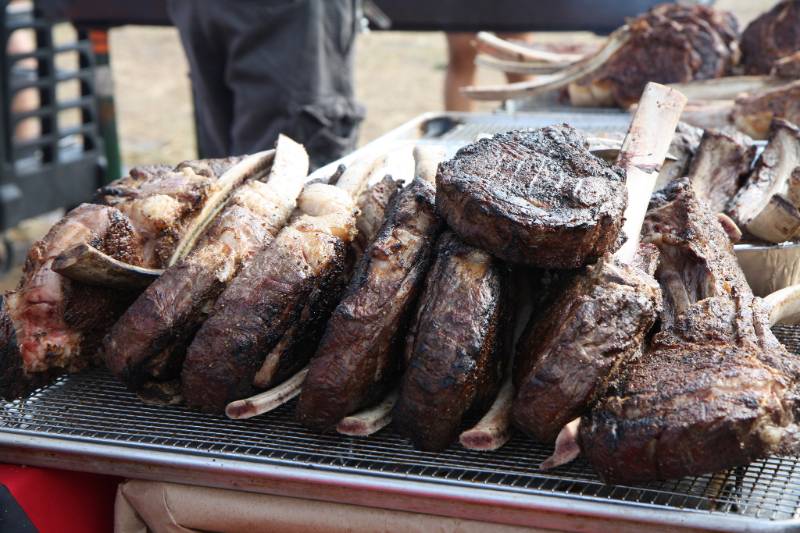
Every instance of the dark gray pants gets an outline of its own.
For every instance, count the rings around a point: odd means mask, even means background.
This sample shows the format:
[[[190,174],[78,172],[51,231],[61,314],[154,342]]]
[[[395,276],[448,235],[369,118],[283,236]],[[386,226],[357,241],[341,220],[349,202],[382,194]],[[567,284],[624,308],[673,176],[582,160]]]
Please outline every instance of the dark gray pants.
[[[307,146],[314,168],[340,157],[354,148],[363,111],[354,98],[352,64],[354,43],[358,29],[355,0],[168,0],[169,13],[180,34],[190,66],[196,112],[199,156],[205,158],[250,153],[272,147],[280,132]]]

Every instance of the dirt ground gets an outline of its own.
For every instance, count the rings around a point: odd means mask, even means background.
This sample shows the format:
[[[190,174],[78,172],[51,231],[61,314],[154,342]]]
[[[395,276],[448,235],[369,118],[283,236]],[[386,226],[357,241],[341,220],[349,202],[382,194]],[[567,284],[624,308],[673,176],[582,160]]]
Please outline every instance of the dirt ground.
[[[111,31],[112,62],[123,160],[126,165],[163,162],[173,163],[195,156],[192,109],[186,63],[176,31],[171,28],[125,27]],[[364,143],[423,112],[442,110],[442,90],[446,60],[446,49],[443,33],[373,32],[360,36],[356,59],[356,77],[358,97],[367,108],[367,117],[361,129],[360,142]],[[716,6],[734,11],[743,26],[756,15],[770,7],[775,0],[719,0]],[[598,38],[586,33],[540,34],[539,39],[587,42]],[[484,84],[503,81],[501,74],[481,68],[477,81]],[[495,104],[481,104],[480,109],[492,110]]]

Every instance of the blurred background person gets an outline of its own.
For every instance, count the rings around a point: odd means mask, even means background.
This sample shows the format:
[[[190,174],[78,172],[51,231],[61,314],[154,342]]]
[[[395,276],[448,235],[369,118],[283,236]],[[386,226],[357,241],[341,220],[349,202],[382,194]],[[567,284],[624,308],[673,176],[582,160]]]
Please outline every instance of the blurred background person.
[[[228,0],[167,0],[168,13],[179,32],[189,64],[194,97],[199,157],[206,158],[251,153],[272,147],[281,132],[304,144],[311,157],[313,168],[346,155],[355,148],[364,110],[354,99],[353,58],[355,40],[361,26],[360,0]]]

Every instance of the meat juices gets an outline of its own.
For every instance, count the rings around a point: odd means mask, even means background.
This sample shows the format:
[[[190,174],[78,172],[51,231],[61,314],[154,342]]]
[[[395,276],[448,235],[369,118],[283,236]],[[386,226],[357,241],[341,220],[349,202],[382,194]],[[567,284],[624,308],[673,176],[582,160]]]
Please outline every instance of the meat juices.
[[[379,400],[396,377],[401,366],[398,361],[406,324],[422,284],[433,254],[433,244],[443,224],[435,212],[433,187],[421,179],[417,179],[395,195],[376,240],[367,248],[343,298],[333,313],[310,365],[297,408],[298,417],[304,425],[320,431],[331,429],[340,419]]]
[[[605,481],[615,483],[674,478],[724,470],[773,453],[796,453],[796,400],[793,392],[800,379],[798,363],[772,335],[763,302],[752,294],[737,263],[728,237],[708,207],[698,202],[688,180],[679,180],[653,198],[643,232],[643,239],[658,246],[662,259],[656,274],[664,295],[664,310],[661,316],[661,329],[640,358],[628,364],[607,395],[581,423],[580,438],[582,452]]]
[[[616,248],[627,197],[622,170],[589,153],[584,136],[566,124],[533,130],[502,133],[460,149],[455,157],[441,165],[437,178],[436,206],[438,211],[452,229],[466,242],[482,248],[507,261],[545,268],[575,268],[593,261]]]
[[[134,296],[106,289],[82,285],[66,279],[51,269],[54,259],[62,252],[82,243],[88,243],[114,258],[135,264],[142,259],[142,242],[127,217],[112,207],[89,204],[82,204],[63,217],[43,239],[34,244],[28,254],[19,287],[5,295],[0,319],[2,335],[0,354],[0,393],[3,398],[12,399],[26,394],[35,388],[46,384],[62,373],[75,372],[89,365],[103,334]]]
[[[504,328],[509,326],[509,311],[506,300],[506,268],[486,252],[465,244],[452,232],[447,231],[441,236],[437,245],[435,261],[425,281],[425,286],[418,305],[417,320],[407,341],[410,358],[401,381],[399,397],[393,415],[395,428],[422,450],[442,450],[455,440],[466,417],[486,410],[496,396],[504,371],[506,356],[504,342],[506,337]]]

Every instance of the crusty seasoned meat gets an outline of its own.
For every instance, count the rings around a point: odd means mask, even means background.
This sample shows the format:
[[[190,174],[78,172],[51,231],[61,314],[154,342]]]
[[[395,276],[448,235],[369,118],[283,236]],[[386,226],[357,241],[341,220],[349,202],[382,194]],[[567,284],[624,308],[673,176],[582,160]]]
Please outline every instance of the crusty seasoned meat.
[[[420,322],[416,324],[410,361],[401,381],[399,397],[393,413],[394,426],[417,447],[424,450],[442,450],[455,440],[465,417],[485,411],[496,396],[502,378],[507,357],[503,343],[506,337],[504,330],[510,323],[505,291],[506,274],[504,267],[488,253],[465,244],[453,232],[445,232],[437,244],[435,261],[425,281],[425,286],[418,305]]]
[[[775,119],[783,119],[795,124],[800,124],[800,79],[774,88],[743,95],[737,98],[731,115],[733,122],[737,129],[756,139],[767,139],[771,124]]]
[[[590,102],[596,105],[616,105],[626,108],[637,103],[648,81],[668,84],[723,77],[738,62],[739,52],[737,40],[738,32],[736,20],[731,14],[703,6],[687,6],[670,3],[657,6],[627,23],[630,35],[626,43],[598,70],[570,85],[569,92],[572,100]]]
[[[115,325],[105,342],[104,358],[109,369],[134,390],[138,390],[148,376],[146,365],[153,358],[162,354],[168,359],[172,357],[178,360],[171,368],[179,370],[182,350],[175,350],[176,342],[178,348],[188,341],[203,321],[208,310],[242,265],[256,252],[271,241],[280,230],[294,208],[295,200],[291,192],[284,198],[266,183],[253,181],[240,187],[233,195],[226,207],[186,259],[169,268],[145,290]],[[301,169],[290,177],[295,183],[295,191],[299,193],[305,171]],[[167,371],[158,377],[164,379],[177,375]]]
[[[502,133],[462,148],[452,159],[441,164],[437,176],[436,207],[448,225],[468,243],[478,246],[507,261],[545,268],[575,268],[595,260],[616,246],[627,198],[622,170],[591,154],[586,147],[586,139],[567,124],[533,130]]]
[[[2,334],[0,341],[0,395],[5,398],[18,397],[66,372],[75,372],[90,364],[102,335],[130,302],[134,295],[79,284],[66,279],[51,269],[53,261],[59,254],[79,244],[88,243],[114,258],[135,264],[141,262],[142,243],[126,216],[113,207],[83,204],[64,216],[43,239],[34,244],[28,254],[21,281],[17,289],[6,293],[0,315]]]
[[[357,202],[359,214],[356,220],[356,227],[360,228],[348,251],[345,265],[337,277],[332,275],[313,289],[296,320],[288,328],[279,341],[266,356],[254,379],[254,386],[258,389],[267,389],[283,381],[296,371],[308,360],[309,354],[313,354],[324,332],[329,319],[352,275],[358,258],[363,252],[362,245],[372,240],[383,222],[386,205],[401,185],[391,177],[387,175],[380,181],[365,189]]]
[[[368,247],[344,296],[334,312],[309,367],[297,408],[298,417],[304,425],[322,431],[332,428],[342,418],[379,400],[397,376],[399,351],[407,322],[429,266],[436,237],[443,226],[435,212],[433,187],[423,180],[417,179],[396,195],[375,241]]]
[[[95,202],[116,207],[130,219],[136,231],[142,235],[145,245],[143,266],[161,268],[165,266],[187,226],[200,211],[209,197],[215,190],[215,183],[224,171],[238,162],[237,157],[217,160],[205,160],[184,162],[173,169],[164,165],[139,167],[132,169],[129,175],[99,189],[95,196]]]
[[[216,299],[245,262],[274,238],[286,223],[294,209],[308,169],[308,157],[301,145],[282,136],[278,143],[271,170],[264,180],[250,180],[234,191],[224,208],[186,258],[170,267],[142,293],[114,326],[104,343],[104,359],[108,368],[133,390],[139,390],[148,378],[169,379],[179,375],[185,348]]]
[[[349,195],[337,187],[316,183],[304,188],[298,203],[302,213],[283,229],[269,245],[256,254],[222,293],[188,348],[181,376],[184,396],[188,405],[210,411],[221,412],[228,402],[249,396],[255,391],[254,380],[265,359],[300,315],[308,299],[314,290],[340,275],[345,266],[347,250],[354,235],[357,210]],[[274,361],[274,369],[298,367],[295,361]],[[312,354],[291,353],[307,360]]]
[[[656,321],[661,299],[659,287],[652,275],[634,266],[623,264],[609,254],[602,258],[582,275],[578,275],[543,316],[532,318],[518,344],[513,375],[516,389],[512,412],[513,424],[540,442],[552,443],[563,426],[589,409],[605,390],[609,381],[620,367],[640,352],[645,336]]]
[[[698,197],[706,201],[714,212],[723,212],[749,174],[756,151],[756,147],[750,138],[738,132],[725,132],[712,129],[708,129],[704,132],[701,142],[688,171],[688,175]]]
[[[783,0],[751,22],[744,31],[741,39],[742,61],[746,74],[769,74],[776,61],[795,52],[800,51],[800,0]]]
[[[766,310],[761,299],[754,298],[737,263],[728,237],[706,205],[698,202],[687,179],[677,181],[653,198],[642,236],[661,250],[661,261],[656,275],[665,297],[660,330],[640,358],[626,365],[610,392],[581,423],[580,440],[582,452],[605,481],[626,483],[704,474],[742,465],[767,454],[791,451],[796,431],[796,388],[800,374],[797,361],[780,344],[769,329]]]

